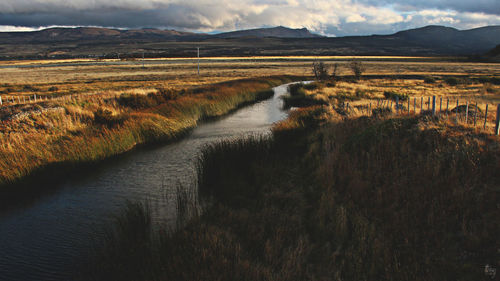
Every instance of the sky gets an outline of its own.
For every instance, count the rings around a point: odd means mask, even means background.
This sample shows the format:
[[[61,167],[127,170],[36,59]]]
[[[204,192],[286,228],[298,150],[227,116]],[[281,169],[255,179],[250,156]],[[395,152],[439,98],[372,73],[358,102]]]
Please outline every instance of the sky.
[[[284,26],[294,28],[306,28],[315,33],[330,36],[389,34],[402,30],[430,25],[441,25],[464,29],[469,29],[489,25],[500,25],[500,0],[323,0],[251,0],[247,1],[231,0],[0,0],[0,31],[21,31],[36,30],[56,26],[97,26],[119,28],[155,28],[197,32],[219,32],[263,27]]]

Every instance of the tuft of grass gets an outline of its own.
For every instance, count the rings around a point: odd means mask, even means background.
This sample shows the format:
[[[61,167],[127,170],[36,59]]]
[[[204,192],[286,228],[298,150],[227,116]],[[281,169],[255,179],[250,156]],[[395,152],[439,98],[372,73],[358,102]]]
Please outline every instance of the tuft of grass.
[[[317,105],[327,105],[328,103],[321,95],[313,94],[308,94],[305,90],[317,90],[321,87],[317,82],[315,83],[305,84],[301,83],[293,84],[289,86],[289,93],[291,94],[282,97],[284,104],[284,108],[299,107],[305,107]],[[311,87],[310,84],[314,84]]]
[[[125,120],[122,116],[114,114],[111,110],[100,108],[98,108],[96,112],[94,114],[94,122],[97,124],[104,125],[110,127],[112,127],[123,124]]]
[[[423,83],[432,84],[436,83],[436,78],[431,76],[426,76],[423,81],[425,82]]]
[[[449,85],[450,86],[456,86],[461,83],[461,80],[459,78],[453,77],[447,77],[443,79],[445,83]]]
[[[178,91],[161,89],[156,92],[148,94],[95,95],[76,99],[60,100],[47,103],[31,104],[21,107],[1,107],[0,116],[3,120],[0,129],[0,190],[7,189],[12,183],[43,168],[58,164],[73,165],[80,163],[96,161],[131,150],[138,145],[149,143],[170,141],[182,135],[202,120],[219,117],[247,104],[270,97],[273,93],[271,87],[290,82],[293,77],[276,76],[225,82],[201,87],[195,92],[190,90]]]
[[[130,280],[233,280],[235,276],[239,280],[379,280],[485,280],[484,265],[498,262],[497,238],[500,228],[497,206],[498,192],[496,171],[500,156],[497,142],[451,128],[425,118],[345,118],[308,131],[299,128],[275,130],[272,137],[226,141],[207,147],[200,158],[198,182],[201,194],[213,199],[201,217],[196,217],[183,228],[169,234],[158,232],[159,239],[150,246],[142,241],[133,245],[143,245],[126,258],[139,261],[122,264],[120,259],[108,261],[113,267],[97,276],[96,280],[110,280],[118,277]],[[126,267],[131,276],[122,276],[121,269]]]
[[[384,92],[384,96],[386,99],[395,100],[396,100],[397,97],[400,101],[404,101],[408,100],[409,96],[406,94],[399,93],[391,91],[386,91]]]

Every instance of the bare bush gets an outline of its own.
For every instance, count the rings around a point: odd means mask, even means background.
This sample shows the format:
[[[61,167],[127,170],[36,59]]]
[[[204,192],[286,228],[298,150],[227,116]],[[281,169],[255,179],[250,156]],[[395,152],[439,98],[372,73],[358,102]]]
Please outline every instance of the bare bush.
[[[349,67],[357,80],[361,79],[361,77],[364,71],[365,71],[365,67],[361,61],[354,59],[349,62]]]
[[[331,76],[332,80],[336,81],[335,80],[337,79],[338,71],[338,67],[339,67],[338,63],[335,63],[332,69],[332,73]]]
[[[328,79],[328,68],[324,62],[320,61],[315,61],[313,64],[313,73],[315,77],[315,79],[319,81],[323,81]]]

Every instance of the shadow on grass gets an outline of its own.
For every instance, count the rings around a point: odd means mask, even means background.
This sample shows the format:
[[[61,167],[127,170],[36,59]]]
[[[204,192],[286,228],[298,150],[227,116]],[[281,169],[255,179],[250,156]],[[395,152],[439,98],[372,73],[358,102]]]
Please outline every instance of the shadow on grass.
[[[498,235],[500,228],[497,204],[499,198],[498,177],[495,172],[500,162],[500,153],[496,139],[482,145],[471,135],[435,127],[440,125],[426,119],[398,118],[364,118],[337,121],[315,129],[300,128],[275,130],[270,138],[252,138],[218,143],[205,149],[198,166],[200,194],[212,202],[201,215],[192,216],[175,231],[152,231],[147,215],[147,205],[129,205],[115,225],[117,236],[111,235],[100,248],[87,275],[97,280],[492,280],[484,274],[484,266],[498,264]]]

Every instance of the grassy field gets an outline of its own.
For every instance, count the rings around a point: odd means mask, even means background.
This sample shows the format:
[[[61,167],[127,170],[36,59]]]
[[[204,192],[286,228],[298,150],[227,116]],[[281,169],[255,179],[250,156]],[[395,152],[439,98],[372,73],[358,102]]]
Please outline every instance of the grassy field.
[[[441,97],[465,99],[482,103],[500,103],[498,79],[500,72],[499,64],[470,63],[456,61],[452,58],[377,57],[358,57],[365,65],[364,80],[352,81],[347,63],[350,57],[236,57],[232,58],[213,58],[201,60],[201,76],[196,75],[196,59],[177,59],[147,60],[144,69],[140,61],[127,61],[109,60],[96,62],[89,60],[35,61],[8,61],[0,63],[0,95],[5,104],[0,109],[0,152],[4,160],[0,165],[0,185],[21,178],[39,167],[54,163],[92,161],[127,150],[148,139],[166,135],[170,138],[182,131],[193,126],[199,118],[219,115],[255,97],[240,96],[236,93],[258,92],[277,83],[244,82],[242,88],[224,86],[227,81],[239,81],[250,77],[279,76],[310,77],[312,61],[320,58],[330,66],[337,64],[337,76],[346,78],[333,85],[323,85],[320,89],[306,90],[307,96],[323,104],[348,98],[353,105],[361,105],[369,100],[382,98],[386,92],[395,92],[412,97],[436,95]],[[145,102],[139,106],[130,106],[122,103],[125,96],[137,96],[136,102]],[[39,102],[16,106],[19,100],[33,98],[36,93]],[[191,89],[201,88],[209,92],[199,95],[192,95]],[[161,97],[154,102],[142,97],[159,93]],[[68,97],[69,99],[40,102],[46,97]],[[215,97],[219,90],[208,85],[218,84],[222,87],[222,95]],[[206,103],[222,105],[223,109],[214,109]],[[6,102],[14,98],[14,105]],[[74,150],[74,143],[80,149]]]
[[[151,206],[131,202],[95,249],[93,259],[84,267],[84,280],[412,280],[492,280],[485,273],[486,264],[497,269],[500,265],[498,236],[500,232],[498,173],[500,162],[500,146],[490,127],[486,130],[463,123],[456,124],[444,114],[435,119],[425,115],[395,115],[389,110],[377,108],[366,114],[367,105],[397,96],[410,98],[435,96],[493,105],[500,102],[500,65],[429,58],[363,58],[365,70],[362,80],[355,80],[346,64],[346,58],[322,57],[330,65],[339,64],[336,80],[293,87],[285,103],[294,108],[288,119],[275,125],[271,137],[247,139],[216,144],[206,149],[199,163],[199,190],[205,204],[200,216],[196,202],[185,201],[192,196],[180,194],[184,203],[179,205],[180,227],[176,231],[160,230],[150,222]],[[315,57],[215,58],[202,61],[201,76],[196,75],[196,61],[192,59],[148,60],[143,68],[141,62],[103,61],[0,62],[0,89],[2,98],[22,95],[65,96],[72,98],[0,107],[0,183],[12,182],[47,166],[95,161],[127,151],[140,144],[173,140],[203,119],[220,116],[245,104],[271,96],[270,87],[299,79],[311,79],[311,67]],[[347,101],[353,110],[344,109]]]
[[[136,146],[147,143],[171,141],[195,126],[201,120],[221,116],[246,104],[272,96],[273,92],[270,88],[300,78],[287,76],[276,76],[230,81],[181,90],[159,88],[149,92],[130,91],[120,94],[85,96],[69,99],[42,102],[23,105],[5,106],[0,109],[1,122],[0,129],[0,184],[9,184],[41,168],[57,165],[71,166],[80,163],[96,161],[130,150]]]
[[[132,204],[125,210],[107,236],[96,249],[92,262],[85,269],[85,277],[94,280],[275,280],[493,280],[485,271],[485,266],[496,268],[500,265],[498,234],[500,230],[498,175],[496,171],[500,162],[500,148],[497,137],[485,135],[459,126],[451,127],[445,122],[424,116],[347,117],[330,106],[315,105],[293,111],[289,119],[277,124],[272,137],[263,139],[247,139],[215,144],[205,150],[199,165],[199,190],[202,197],[212,202],[201,215],[192,217],[185,226],[173,232],[155,230],[149,219],[150,209],[141,204]]]
[[[243,79],[251,77],[275,75],[284,75],[307,76],[311,75],[311,63],[316,59],[321,59],[332,66],[335,62],[339,64],[338,75],[351,75],[350,69],[344,64],[351,58],[329,57],[276,57],[272,58],[253,57],[249,58],[217,58],[205,59],[201,61],[201,76],[197,75],[196,71],[197,67],[195,59],[148,60],[144,69],[140,61],[124,62],[111,60],[102,62],[54,61],[47,62],[41,61],[29,61],[15,62],[18,67],[12,67],[13,62],[0,62],[0,95],[5,96],[31,95],[35,93],[42,95],[60,95],[92,92],[96,93],[117,92],[134,89],[147,90],[161,87],[179,89],[237,79]],[[499,64],[474,63],[433,58],[361,57],[365,62],[366,68],[365,75],[387,75],[391,76],[400,75],[439,75],[472,76],[476,77],[500,75],[500,68]]]

